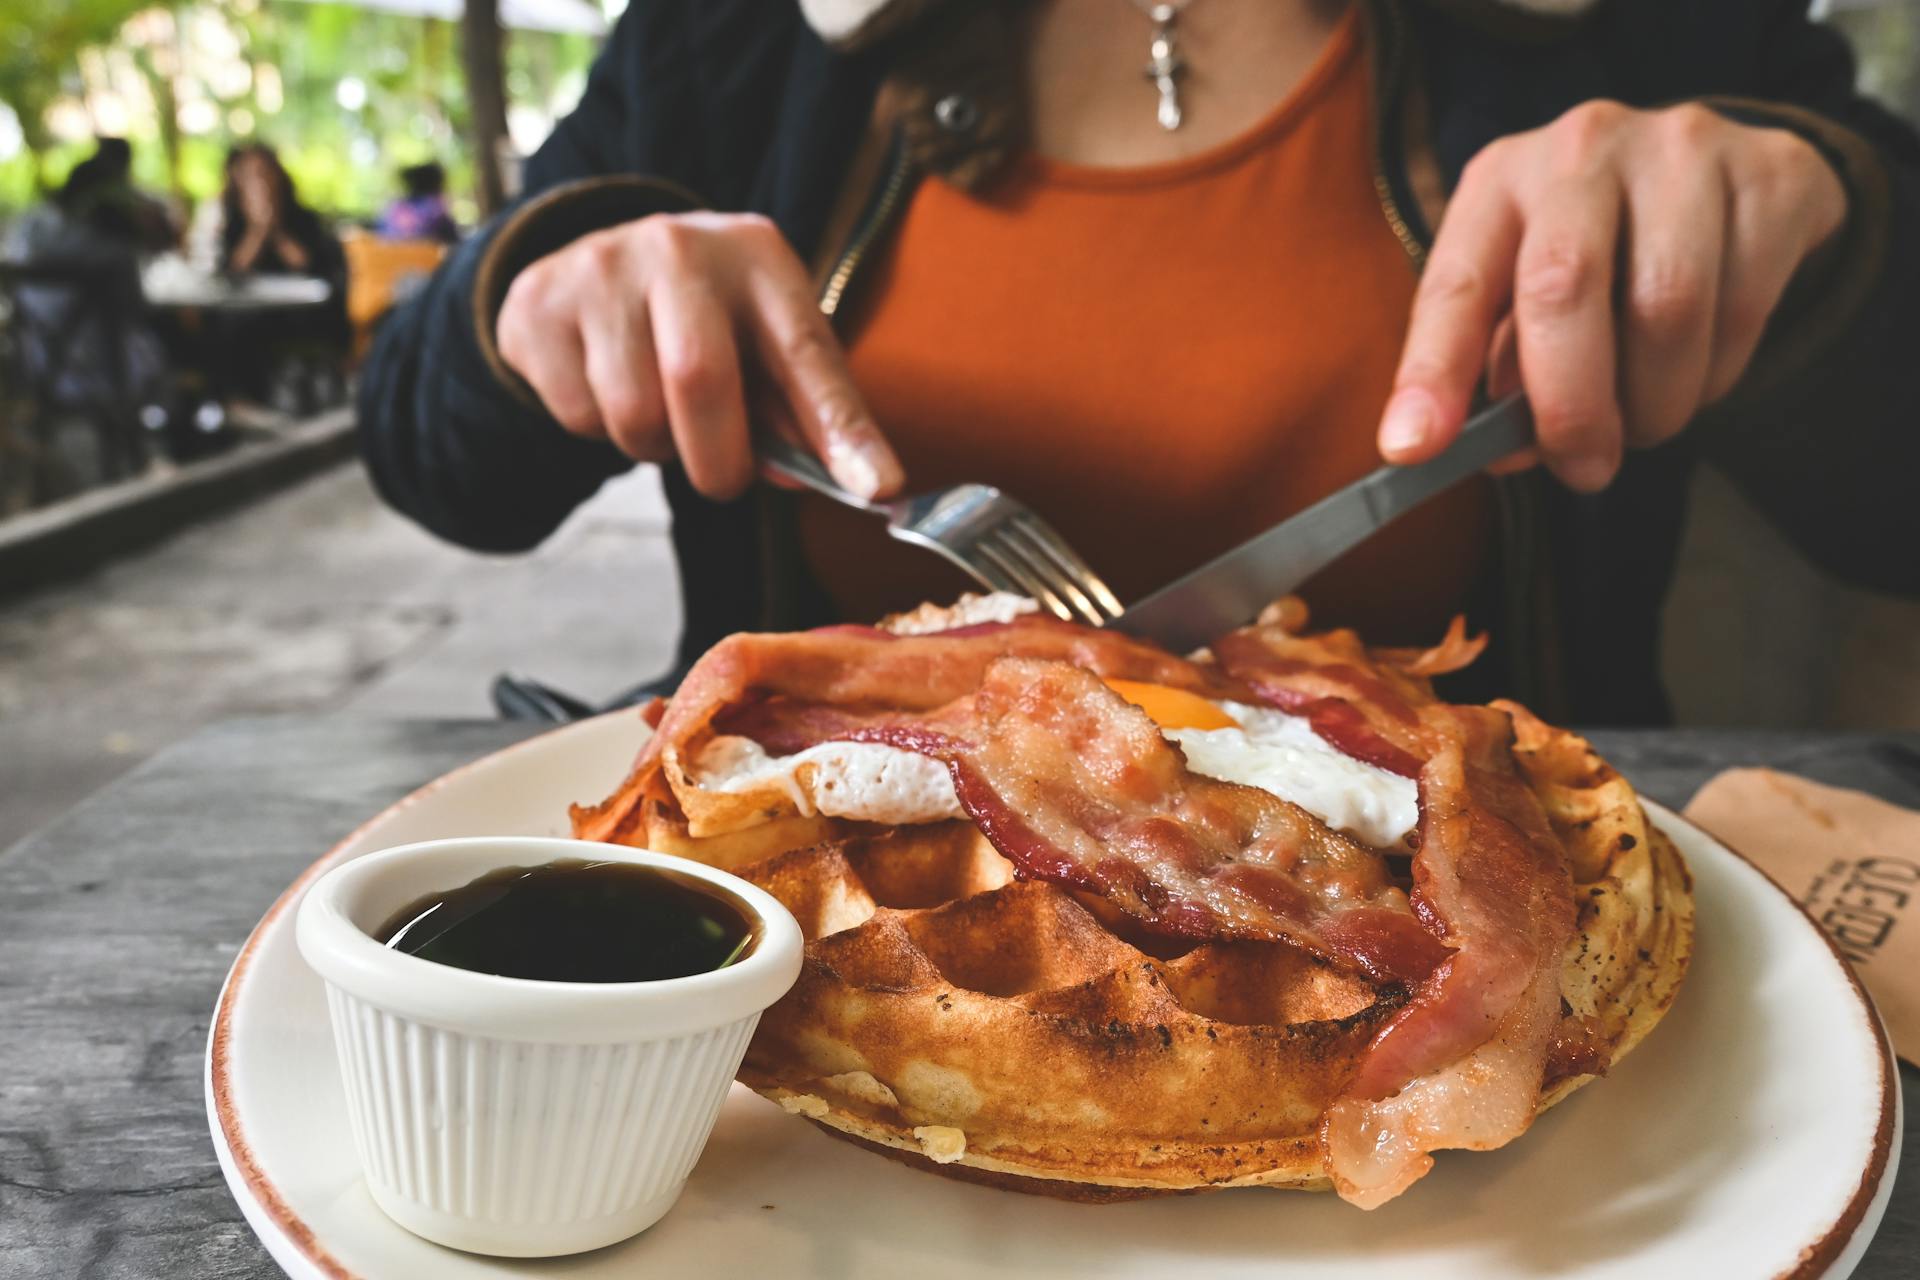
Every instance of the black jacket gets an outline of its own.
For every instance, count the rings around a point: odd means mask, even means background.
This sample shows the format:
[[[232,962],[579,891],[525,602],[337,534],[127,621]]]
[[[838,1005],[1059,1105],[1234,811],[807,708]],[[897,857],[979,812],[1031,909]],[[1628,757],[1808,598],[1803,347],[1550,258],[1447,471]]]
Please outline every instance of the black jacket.
[[[1600,496],[1577,496],[1537,474],[1503,486],[1503,564],[1473,620],[1494,630],[1497,646],[1462,696],[1513,693],[1550,715],[1591,723],[1660,722],[1667,714],[1656,666],[1659,612],[1672,571],[1690,469],[1703,458],[1722,468],[1809,556],[1843,579],[1875,589],[1920,593],[1920,507],[1909,490],[1920,469],[1920,400],[1909,367],[1920,354],[1920,141],[1910,128],[1852,90],[1853,61],[1841,36],[1806,19],[1804,0],[1601,0],[1581,19],[1553,22],[1475,0],[1367,0],[1381,108],[1382,175],[1417,240],[1431,239],[1416,189],[1423,164],[1449,189],[1468,158],[1493,138],[1545,124],[1578,102],[1604,97],[1644,106],[1700,97],[1739,117],[1796,129],[1822,147],[1849,186],[1853,214],[1838,246],[1795,284],[1741,389],[1669,446],[1630,455],[1617,483]],[[611,447],[566,435],[504,371],[492,349],[491,320],[514,270],[586,231],[692,201],[771,215],[804,258],[818,255],[886,83],[905,106],[895,146],[921,149],[924,167],[977,172],[994,139],[957,139],[933,123],[929,104],[953,88],[993,95],[1007,78],[968,33],[991,7],[962,0],[851,52],[830,49],[786,0],[637,0],[616,26],[578,107],[527,164],[522,202],[459,247],[424,291],[384,327],[364,375],[359,406],[365,458],[383,495],[441,537],[485,551],[530,549],[606,479],[631,465]],[[666,470],[684,603],[683,665],[728,631],[819,622],[817,595],[796,577],[776,499],[759,493],[726,505],[701,499],[671,467]],[[979,114],[983,136],[1012,129],[991,110]]]

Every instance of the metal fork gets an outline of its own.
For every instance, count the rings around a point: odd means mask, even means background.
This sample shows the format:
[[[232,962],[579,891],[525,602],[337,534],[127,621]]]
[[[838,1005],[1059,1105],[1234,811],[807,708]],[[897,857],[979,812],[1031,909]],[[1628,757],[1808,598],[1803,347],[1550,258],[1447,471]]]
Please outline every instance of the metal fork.
[[[939,554],[989,589],[1026,595],[1060,618],[1101,627],[1125,611],[1117,597],[1053,528],[1023,504],[991,486],[969,483],[886,501],[869,501],[839,486],[818,458],[781,438],[761,434],[754,446],[764,468],[844,505],[886,517],[889,535]]]

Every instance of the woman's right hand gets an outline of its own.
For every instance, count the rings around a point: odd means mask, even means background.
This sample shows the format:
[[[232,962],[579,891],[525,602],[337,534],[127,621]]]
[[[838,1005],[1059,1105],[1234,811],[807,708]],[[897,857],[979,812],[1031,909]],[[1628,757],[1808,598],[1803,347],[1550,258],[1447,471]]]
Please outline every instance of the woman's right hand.
[[[835,336],[816,304],[807,271],[770,220],[749,214],[701,213],[655,215],[589,235],[533,263],[514,278],[495,323],[499,352],[571,434],[609,441],[635,460],[659,462],[677,455],[695,489],[710,497],[727,499],[744,491],[754,475],[748,404],[768,424],[798,432],[845,488],[870,497],[897,491],[904,473],[853,384]]]

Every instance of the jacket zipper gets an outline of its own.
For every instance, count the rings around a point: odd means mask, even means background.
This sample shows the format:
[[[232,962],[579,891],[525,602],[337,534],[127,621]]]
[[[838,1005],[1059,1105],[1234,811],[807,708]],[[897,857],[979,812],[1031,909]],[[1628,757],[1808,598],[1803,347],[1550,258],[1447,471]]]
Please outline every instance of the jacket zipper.
[[[1388,225],[1411,260],[1416,272],[1423,268],[1429,247],[1414,231],[1401,209],[1388,173],[1388,149],[1389,129],[1397,131],[1407,35],[1404,16],[1395,0],[1381,0],[1373,5],[1381,52],[1378,62],[1378,82],[1375,87],[1375,125],[1373,131],[1373,179],[1377,197]]]
[[[887,172],[870,206],[853,231],[822,287],[818,302],[821,312],[831,320],[836,316],[856,272],[871,249],[891,224],[902,206],[913,175],[913,165],[902,137],[897,131],[890,146]]]

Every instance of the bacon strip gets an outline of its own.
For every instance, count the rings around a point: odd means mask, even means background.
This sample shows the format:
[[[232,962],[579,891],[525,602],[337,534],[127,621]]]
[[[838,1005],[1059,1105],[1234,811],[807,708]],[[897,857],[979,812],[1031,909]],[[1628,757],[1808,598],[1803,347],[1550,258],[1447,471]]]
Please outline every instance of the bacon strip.
[[[704,732],[721,711],[774,697],[854,711],[882,711],[892,716],[931,711],[974,691],[992,661],[1010,655],[1049,658],[1111,677],[1163,684],[1216,696],[1249,696],[1214,671],[1122,634],[1088,628],[1039,615],[1027,615],[1005,624],[983,624],[925,636],[897,636],[868,627],[838,626],[791,634],[735,634],[712,647],[689,672],[619,790],[597,806],[572,809],[575,837],[592,841],[614,838],[646,803],[667,800],[662,760]]]
[[[1413,984],[1429,976],[1450,952],[1416,920],[1378,854],[1336,833],[1295,805],[1260,790],[1196,775],[1150,719],[1087,671],[1059,662],[1007,657],[992,664],[972,702],[970,724],[946,712],[947,730],[907,724],[867,727],[849,735],[930,754],[949,762],[961,804],[992,843],[1026,875],[1101,894],[1156,931],[1201,938],[1227,937],[1289,943],[1354,967],[1378,981]]]
[[[1212,650],[1227,674],[1250,687],[1263,702],[1306,719],[1322,739],[1348,755],[1405,777],[1416,778],[1433,744],[1417,708],[1434,701],[1427,681],[1399,669],[1376,664],[1356,635],[1346,630],[1299,637],[1277,626],[1254,626],[1230,634],[1213,643]]]
[[[1567,858],[1537,800],[1517,775],[1511,757],[1512,725],[1500,711],[1434,704],[1426,718],[1438,743],[1421,774],[1421,844],[1413,862],[1415,911],[1438,924],[1455,950],[1371,1043],[1361,1068],[1326,1118],[1323,1133],[1330,1172],[1342,1197],[1369,1209],[1397,1195],[1432,1166],[1431,1151],[1444,1147],[1491,1149],[1512,1140],[1531,1124],[1560,1017],[1559,967],[1576,922]]]
[[[1469,638],[1466,632],[1466,620],[1464,615],[1455,614],[1446,633],[1438,644],[1425,649],[1374,648],[1368,651],[1376,664],[1394,667],[1409,675],[1423,677],[1446,674],[1463,669],[1478,659],[1490,642],[1487,632]]]

